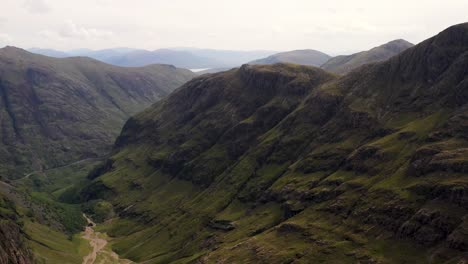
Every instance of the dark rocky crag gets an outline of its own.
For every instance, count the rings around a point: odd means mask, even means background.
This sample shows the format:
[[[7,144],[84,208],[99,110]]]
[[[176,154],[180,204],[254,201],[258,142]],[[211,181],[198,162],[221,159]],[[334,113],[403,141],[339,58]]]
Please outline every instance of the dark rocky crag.
[[[235,262],[254,263],[465,263],[468,257],[468,182],[467,173],[468,123],[468,23],[452,27],[386,61],[363,66],[339,78],[318,68],[284,64],[261,66],[244,65],[240,69],[199,77],[186,84],[166,99],[128,120],[116,142],[112,158],[92,174],[93,182],[81,191],[82,199],[105,199],[112,203],[120,217],[106,226],[108,233],[115,237],[113,248],[124,257],[150,263],[231,263]]]
[[[20,219],[13,203],[1,194],[0,195],[0,264],[26,264],[33,263],[33,255],[26,242],[26,235],[23,233]]]

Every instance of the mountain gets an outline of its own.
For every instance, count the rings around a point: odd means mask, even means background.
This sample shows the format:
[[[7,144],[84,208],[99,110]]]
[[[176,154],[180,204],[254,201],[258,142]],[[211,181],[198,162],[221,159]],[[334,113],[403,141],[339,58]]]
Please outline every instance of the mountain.
[[[26,50],[32,53],[39,54],[46,56],[58,58],[61,58],[70,57],[70,55],[68,53],[56,50],[50,49],[33,48]]]
[[[57,58],[72,57],[88,57],[110,64],[123,67],[141,67],[153,64],[167,64],[182,68],[190,68],[195,69],[200,68],[223,67],[227,65],[223,62],[219,61],[214,58],[208,58],[199,56],[187,51],[179,50],[162,49],[151,51],[141,49],[121,48],[106,49],[100,50],[81,49],[64,52],[47,49],[40,49],[35,48],[28,50],[34,53]]]
[[[155,65],[139,68],[124,68],[108,65],[92,59],[82,57],[58,59],[30,53],[24,50],[12,47],[0,48],[0,124],[1,128],[0,159],[0,173],[3,178],[17,178],[31,171],[60,166],[81,159],[103,155],[108,151],[126,119],[168,94],[194,76],[190,71],[176,68],[168,65]]]
[[[86,49],[82,49],[69,51],[67,52],[68,56],[66,57],[83,56],[88,57],[104,62],[111,60],[116,57],[120,56],[124,56],[125,54],[138,51],[137,49],[125,48],[111,48],[113,49],[92,50]],[[152,64],[157,64],[157,62],[153,63],[149,63],[144,65],[138,65],[140,66],[144,66]]]
[[[208,74],[222,72],[227,71],[233,68],[227,67],[224,68],[214,68],[198,71],[194,73],[197,75],[199,75]]]
[[[134,67],[144,66],[152,64],[169,64],[177,67],[194,69],[213,68],[227,68],[239,66],[249,61],[273,54],[273,51],[237,51],[225,50],[205,49],[187,48],[159,49],[154,51],[150,51],[141,49],[121,48],[116,48],[99,50],[81,49],[64,52],[50,49],[42,49],[34,48],[27,50],[34,53],[52,57],[62,58],[66,57],[85,56],[107,63],[119,66]]]
[[[340,74],[345,74],[365,64],[382,61],[386,60],[393,56],[394,56],[411,47],[415,45],[402,39],[398,39],[387,43],[377,47],[371,49],[367,51],[364,51],[350,55],[343,55],[332,58],[320,67],[328,71]]]
[[[186,48],[173,48],[172,50],[186,51],[197,56],[211,59],[219,61],[225,64],[223,67],[231,68],[233,67],[237,67],[250,61],[254,60],[278,53],[274,51],[258,50],[248,51],[226,50],[208,49]],[[216,68],[220,68],[217,65]]]
[[[167,49],[161,49],[153,51],[140,50],[127,53],[105,59],[104,62],[115,65],[131,67],[137,67],[157,63],[173,65],[177,67],[194,69],[195,68],[207,68],[223,66],[226,65],[221,62],[216,60],[198,56],[186,51],[178,51]]]
[[[88,176],[92,182],[80,191],[81,201],[104,200],[112,206],[118,217],[101,225],[101,230],[113,237],[112,248],[123,257],[146,263],[383,263],[464,263],[468,257],[468,179],[467,175],[468,117],[468,23],[454,26],[384,62],[366,65],[340,78],[318,68],[287,64],[243,66],[239,69],[195,78],[166,98],[128,120],[115,144],[112,156]]]
[[[331,57],[328,55],[319,51],[309,49],[307,50],[297,50],[286,52],[278,53],[265,58],[256,60],[249,62],[249,64],[265,64],[286,63],[292,63],[302,65],[319,66],[323,64],[328,61]]]

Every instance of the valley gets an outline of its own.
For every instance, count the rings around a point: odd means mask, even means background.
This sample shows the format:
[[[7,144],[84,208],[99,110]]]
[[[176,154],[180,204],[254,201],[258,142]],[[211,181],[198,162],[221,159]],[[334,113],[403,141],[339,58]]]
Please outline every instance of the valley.
[[[318,20],[333,20],[338,9],[316,12],[317,20],[311,24],[309,13],[284,3],[274,18],[280,20],[292,12],[296,18],[274,26],[260,18],[274,14],[258,13],[242,27],[238,18],[221,27],[236,5],[223,6],[226,13],[214,14],[215,6],[206,7],[206,17],[176,28],[171,25],[192,12],[187,2],[176,7],[169,3],[159,7],[168,11],[165,23],[152,27],[136,29],[131,25],[115,23],[104,31],[68,20],[62,23],[70,27],[56,32],[45,30],[37,32],[60,49],[4,47],[0,49],[0,264],[203,264],[246,263],[291,264],[312,263],[419,264],[468,264],[468,23],[454,24],[414,44],[394,36],[423,36],[430,27],[416,26],[403,33],[397,24],[384,32],[375,26],[357,23],[319,25]],[[141,41],[142,48],[104,48],[131,31],[134,36],[145,33],[147,43]],[[300,47],[310,42],[327,49],[339,44],[342,50],[349,50],[360,42],[361,52],[334,56],[315,49]],[[134,11],[142,6],[102,2],[107,13],[98,16],[111,20],[118,6],[136,18]],[[256,41],[269,38],[272,47],[291,47],[285,51],[278,49],[241,50],[244,44],[261,47]],[[165,39],[182,38],[183,47],[149,49],[155,43],[178,44]],[[57,23],[55,10],[44,7],[30,19],[46,16]],[[215,40],[227,49],[185,47]],[[80,43],[94,43],[94,49],[78,48],[68,40],[73,38]],[[351,14],[358,21],[367,11],[353,6]],[[241,40],[225,37],[236,27]],[[152,19],[158,19],[162,12],[150,7]],[[204,20],[209,20],[209,34],[201,30]],[[11,23],[0,18],[0,28]],[[250,7],[240,12],[247,17]],[[8,38],[0,33],[0,42]]]

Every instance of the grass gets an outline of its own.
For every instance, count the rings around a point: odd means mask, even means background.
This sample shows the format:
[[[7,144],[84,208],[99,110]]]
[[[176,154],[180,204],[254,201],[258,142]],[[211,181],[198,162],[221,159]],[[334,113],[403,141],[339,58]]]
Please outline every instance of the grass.
[[[63,263],[78,264],[82,263],[83,257],[89,254],[91,250],[91,248],[87,240],[82,239],[79,234],[73,235],[71,240],[69,236],[43,225],[28,221],[25,225],[25,232],[30,236],[30,245],[37,259],[38,263]]]
[[[86,223],[85,219],[82,216],[80,205],[72,204],[67,204],[58,202],[45,193],[35,192],[30,193],[30,198],[32,202],[37,204],[46,212],[47,216],[51,218],[60,222],[63,226],[68,234],[72,234],[81,231]]]

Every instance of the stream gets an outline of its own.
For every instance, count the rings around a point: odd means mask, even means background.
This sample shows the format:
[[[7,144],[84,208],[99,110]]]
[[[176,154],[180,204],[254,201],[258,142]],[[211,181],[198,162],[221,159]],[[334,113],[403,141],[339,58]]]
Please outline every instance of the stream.
[[[92,250],[88,255],[83,258],[82,264],[106,264],[111,263],[126,264],[135,263],[131,261],[126,259],[120,259],[118,254],[114,252],[108,247],[105,246],[109,243],[107,242],[105,234],[100,233],[95,231],[96,224],[88,217],[84,213],[83,215],[88,223],[82,236],[83,239],[88,240],[92,248]]]

